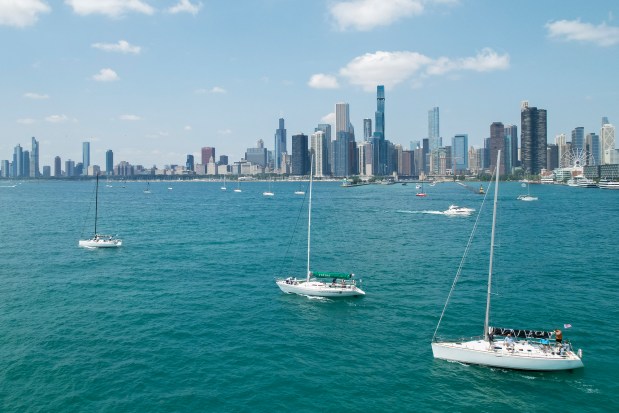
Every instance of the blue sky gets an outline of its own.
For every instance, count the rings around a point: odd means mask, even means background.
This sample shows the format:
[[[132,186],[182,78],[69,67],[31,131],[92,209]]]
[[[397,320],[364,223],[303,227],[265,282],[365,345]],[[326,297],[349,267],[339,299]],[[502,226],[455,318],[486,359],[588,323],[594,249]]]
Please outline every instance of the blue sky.
[[[579,126],[598,134],[602,115],[619,124],[619,1],[379,0],[0,0],[0,159],[10,159],[17,143],[29,150],[31,135],[40,140],[42,165],[51,165],[54,156],[81,161],[81,141],[91,141],[91,162],[104,165],[104,151],[113,149],[117,161],[146,165],[184,164],[188,153],[198,156],[201,146],[216,146],[217,155],[226,154],[236,161],[261,138],[271,150],[279,116],[285,118],[288,136],[300,132],[311,134],[317,124],[333,120],[335,102],[348,102],[358,141],[362,136],[362,118],[374,118],[376,84],[386,85],[386,138],[407,147],[410,141],[427,137],[427,109],[439,105],[444,144],[456,133],[469,133],[469,144],[480,147],[494,120],[520,125],[520,101],[548,110],[548,141]]]

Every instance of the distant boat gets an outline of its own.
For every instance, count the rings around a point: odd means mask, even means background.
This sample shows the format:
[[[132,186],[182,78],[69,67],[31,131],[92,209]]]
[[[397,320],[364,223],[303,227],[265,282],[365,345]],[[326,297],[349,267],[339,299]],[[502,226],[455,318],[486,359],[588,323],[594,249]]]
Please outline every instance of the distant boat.
[[[534,201],[538,200],[538,197],[530,195],[530,185],[527,181],[526,183],[522,183],[523,188],[525,185],[527,188],[527,194],[523,194],[518,196],[517,199],[523,201]]]
[[[598,185],[600,189],[602,189],[619,190],[619,181],[600,180]]]
[[[234,189],[234,193],[235,192],[239,193],[243,191],[241,189],[240,186],[240,182],[241,184],[240,178],[240,176],[237,182],[237,188]]]
[[[174,187],[170,186],[166,189],[171,190],[173,190],[173,188]]]
[[[299,184],[299,188],[293,193],[296,195],[305,195],[305,192],[302,185],[303,184]]]
[[[276,283],[281,290],[288,294],[294,294],[318,297],[339,297],[362,296],[366,293],[358,287],[355,280],[353,280],[354,274],[350,273],[330,272],[312,272],[310,269],[311,247],[311,224],[313,173],[313,156],[312,161],[310,175],[308,215],[307,250],[307,266],[306,277],[303,279],[288,277],[284,279],[277,279]],[[322,280],[332,279],[331,283]]]
[[[222,187],[219,188],[224,191],[228,190],[227,189],[226,184],[226,176],[224,175],[223,179],[223,183]]]
[[[417,197],[426,197],[427,195],[424,191],[424,184],[422,180],[420,185],[416,185],[416,187],[418,190],[418,192],[416,194]]]
[[[151,194],[150,185],[149,181],[148,183],[147,181],[147,185],[143,192],[146,194]]]
[[[90,248],[107,248],[120,247],[122,244],[122,240],[117,238],[114,236],[101,234],[97,232],[98,212],[98,197],[99,177],[98,173],[96,178],[95,199],[95,209],[94,230],[94,234],[92,238],[84,240],[79,240],[78,245],[79,247]]]
[[[273,191],[272,190],[272,178],[269,182],[269,189],[267,191],[263,192],[263,196],[269,197],[273,197],[275,195]]]
[[[431,345],[434,358],[464,363],[511,369],[542,371],[567,370],[583,367],[581,350],[574,352],[570,343],[563,340],[561,330],[548,331],[526,330],[491,327],[489,325],[492,290],[493,257],[499,180],[496,172],[492,226],[490,245],[488,281],[483,337],[450,341],[437,340],[437,333],[451,295],[450,293],[434,333]],[[496,171],[499,171],[500,155],[499,150]],[[503,337],[501,341],[496,339]],[[452,292],[455,285],[454,281]]]
[[[485,194],[485,191],[483,187],[483,184],[481,184],[479,189],[478,192],[480,194]]]
[[[465,215],[467,216],[472,214],[475,210],[476,209],[466,207],[462,207],[455,205],[450,205],[448,209],[447,210],[443,212],[443,214],[448,215]]]

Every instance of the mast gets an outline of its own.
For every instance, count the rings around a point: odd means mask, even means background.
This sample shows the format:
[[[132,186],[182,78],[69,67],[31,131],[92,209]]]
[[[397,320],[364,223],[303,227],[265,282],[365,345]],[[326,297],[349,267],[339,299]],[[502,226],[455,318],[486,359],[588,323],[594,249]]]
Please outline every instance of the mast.
[[[501,151],[497,150],[497,162],[495,170],[496,179],[495,184],[493,213],[491,239],[490,250],[489,267],[486,310],[484,326],[484,340],[489,342],[489,318],[491,299],[491,288],[493,264],[493,258],[495,234],[496,215],[497,207],[498,189],[499,179],[500,163]]]
[[[310,278],[310,257],[311,235],[311,221],[312,199],[313,173],[313,154],[310,161],[310,178],[309,193],[308,216],[308,225],[307,248],[307,276],[306,281],[309,282]]]
[[[99,175],[97,172],[96,179],[96,190],[95,209],[95,216],[94,233],[96,237],[97,231],[97,227],[98,207],[98,193],[99,179]]]

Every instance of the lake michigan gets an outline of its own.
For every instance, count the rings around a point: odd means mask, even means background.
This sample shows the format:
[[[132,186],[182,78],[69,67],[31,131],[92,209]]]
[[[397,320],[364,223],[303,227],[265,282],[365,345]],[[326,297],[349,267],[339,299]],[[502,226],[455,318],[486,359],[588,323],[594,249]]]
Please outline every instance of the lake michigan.
[[[306,263],[307,198],[294,194],[299,183],[274,182],[272,199],[261,196],[267,182],[243,182],[239,194],[234,181],[222,192],[220,182],[150,182],[151,194],[143,194],[143,182],[100,184],[99,231],[118,235],[125,242],[119,249],[93,250],[78,248],[78,240],[92,235],[94,216],[94,182],[38,181],[0,187],[0,412],[175,412],[226,411],[244,412],[521,411],[619,411],[619,247],[619,192],[550,185],[531,185],[531,193],[540,200],[522,203],[515,198],[526,190],[514,181],[500,184],[491,326],[553,330],[571,324],[563,336],[583,351],[584,369],[550,373],[512,371],[434,360],[429,345],[477,215],[449,217],[440,213],[453,204],[480,209],[484,197],[453,182],[424,187],[428,198],[415,197],[415,185],[377,185],[343,188],[336,182],[315,182],[312,215],[312,270],[354,272],[367,296],[348,299],[315,299],[282,293],[274,283],[275,276],[304,276]],[[438,333],[442,337],[466,337],[483,334],[492,195],[488,195],[464,269]],[[480,183],[468,183],[475,190]]]

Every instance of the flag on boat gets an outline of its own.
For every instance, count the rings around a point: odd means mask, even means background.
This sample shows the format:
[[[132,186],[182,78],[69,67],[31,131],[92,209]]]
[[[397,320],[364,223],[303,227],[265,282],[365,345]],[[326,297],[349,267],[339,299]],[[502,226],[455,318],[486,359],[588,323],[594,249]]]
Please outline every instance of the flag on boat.
[[[564,328],[567,328],[565,329],[570,328],[573,326],[570,324],[564,324]]]

